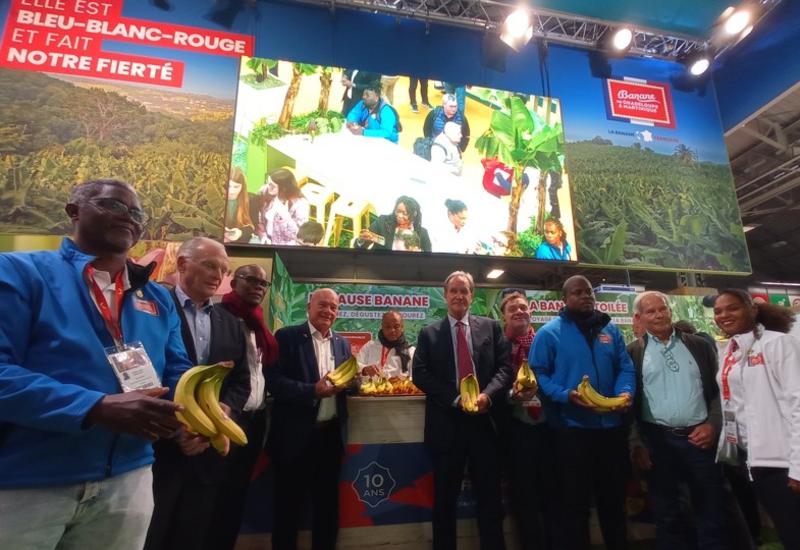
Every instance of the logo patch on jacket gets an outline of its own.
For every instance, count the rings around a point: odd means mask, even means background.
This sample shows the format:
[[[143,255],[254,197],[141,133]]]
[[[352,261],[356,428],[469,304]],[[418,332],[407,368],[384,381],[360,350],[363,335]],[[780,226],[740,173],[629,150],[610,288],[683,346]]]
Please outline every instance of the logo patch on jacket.
[[[148,301],[144,300],[134,299],[133,301],[134,307],[136,310],[144,312],[154,316],[159,316],[158,308],[156,303],[152,301]]]
[[[752,354],[748,355],[748,366],[755,366],[764,365],[764,358],[762,352],[757,354]]]
[[[598,335],[598,340],[602,343],[607,344],[611,344],[612,340],[610,336],[602,333]]]

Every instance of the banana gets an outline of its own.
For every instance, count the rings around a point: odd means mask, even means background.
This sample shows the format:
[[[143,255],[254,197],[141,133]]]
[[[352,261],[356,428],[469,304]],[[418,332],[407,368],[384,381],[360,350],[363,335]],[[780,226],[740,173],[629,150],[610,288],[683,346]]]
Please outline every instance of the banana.
[[[175,413],[177,418],[190,431],[209,437],[217,434],[217,429],[212,421],[199,405],[195,397],[196,390],[199,384],[219,368],[218,364],[208,366],[196,366],[185,372],[180,378],[175,391],[174,401],[182,406],[183,410]]]
[[[534,373],[530,367],[527,361],[523,361],[517,373],[517,376],[515,382],[515,388],[517,392],[528,390],[535,392],[538,390],[538,382]]]
[[[247,438],[242,428],[226,415],[222,409],[219,402],[219,396],[223,380],[227,373],[221,372],[217,372],[216,374],[202,382],[197,390],[197,400],[205,414],[210,418],[215,426],[218,433],[228,437],[232,443],[242,446],[247,445]]]
[[[212,446],[220,455],[225,456],[229,453],[230,447],[230,438],[223,434],[219,433],[209,439]]]
[[[460,386],[460,391],[462,408],[466,411],[471,412],[477,412],[478,410],[477,399],[480,391],[478,382],[474,375],[470,374],[461,379]]]
[[[358,372],[358,365],[355,357],[351,357],[341,364],[335,369],[326,375],[329,381],[335,386],[343,386],[348,384],[355,376]]]
[[[626,405],[628,401],[626,397],[606,397],[597,392],[590,383],[589,377],[585,375],[582,380],[577,389],[578,393],[587,401],[595,406],[597,412],[609,412],[614,408]]]

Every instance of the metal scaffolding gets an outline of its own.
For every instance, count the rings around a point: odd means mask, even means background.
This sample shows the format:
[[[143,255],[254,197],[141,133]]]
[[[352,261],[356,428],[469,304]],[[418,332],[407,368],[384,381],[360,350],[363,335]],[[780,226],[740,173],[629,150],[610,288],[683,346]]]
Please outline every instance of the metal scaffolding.
[[[294,0],[300,3],[324,6],[334,11],[339,8],[379,13],[428,22],[492,32],[498,32],[508,14],[516,8],[518,4],[489,0]],[[605,34],[624,24],[623,22],[614,22],[538,8],[531,8],[533,35],[551,42],[595,49]],[[629,54],[665,59],[677,59],[698,50],[704,50],[708,44],[707,38],[665,32],[633,25],[633,45]],[[758,0],[762,16],[782,0]]]

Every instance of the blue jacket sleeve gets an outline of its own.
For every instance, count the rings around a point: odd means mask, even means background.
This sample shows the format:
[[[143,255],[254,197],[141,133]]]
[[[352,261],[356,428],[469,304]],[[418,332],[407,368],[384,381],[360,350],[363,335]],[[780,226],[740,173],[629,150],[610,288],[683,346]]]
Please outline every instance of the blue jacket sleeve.
[[[361,120],[362,112],[364,108],[363,100],[361,100],[355,104],[348,113],[346,117],[346,121],[358,124],[361,124]]]
[[[80,433],[86,413],[106,394],[76,385],[62,383],[42,373],[32,371],[22,366],[29,345],[37,300],[31,287],[29,278],[16,267],[10,258],[0,255],[0,423],[10,423],[34,429],[70,433]]]
[[[280,329],[275,334],[279,349],[279,358],[277,364],[265,370],[266,385],[272,396],[278,399],[297,404],[312,407],[316,405],[316,398],[314,389],[315,383],[302,381],[297,379],[299,369],[302,368],[298,361],[297,347],[298,343],[293,341],[290,330]]]
[[[394,142],[398,142],[398,134],[396,130],[397,119],[394,110],[385,106],[381,106],[379,128],[365,128],[363,134],[365,137],[380,137]]]
[[[181,323],[172,298],[164,301],[169,321],[169,335],[166,345],[165,356],[166,362],[162,379],[162,385],[170,389],[167,398],[174,399],[174,391],[179,379],[183,373],[193,366],[187,354],[181,333]]]
[[[569,401],[570,388],[565,388],[554,380],[556,355],[556,343],[549,332],[540,331],[534,339],[529,354],[528,360],[529,364],[536,374],[539,384],[540,389],[544,396],[554,402],[565,403]]]
[[[615,351],[617,351],[616,370],[615,395],[619,395],[622,393],[629,393],[631,398],[635,397],[636,389],[636,374],[633,362],[627,350],[622,334],[616,326],[613,326]]]

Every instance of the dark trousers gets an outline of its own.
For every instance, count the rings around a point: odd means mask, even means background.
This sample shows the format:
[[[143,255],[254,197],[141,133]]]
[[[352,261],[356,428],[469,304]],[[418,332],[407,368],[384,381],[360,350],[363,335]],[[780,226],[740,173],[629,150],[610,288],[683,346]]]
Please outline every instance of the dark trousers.
[[[629,470],[626,432],[623,427],[606,429],[565,428],[556,432],[556,458],[561,501],[561,522],[556,547],[560,550],[588,550],[590,546],[589,520],[591,500],[594,494],[603,539],[608,550],[624,550],[628,549],[625,508],[625,486]]]
[[[511,508],[515,519],[521,550],[555,550],[553,538],[558,519],[557,509],[557,484],[554,476],[555,464],[553,457],[554,438],[551,429],[545,424],[533,425],[524,423],[512,418],[509,423],[507,448],[511,504]]]
[[[793,492],[788,486],[788,469],[778,468],[752,467],[751,472],[756,493],[760,502],[772,520],[785,550],[800,550],[800,494]]]
[[[686,483],[689,491],[696,532],[697,547],[706,550],[725,550],[730,548],[728,536],[726,493],[721,465],[715,463],[715,450],[701,450],[690,443],[687,437],[676,435],[656,425],[641,423],[641,430],[651,455],[653,467],[648,476],[648,485],[653,506],[657,529],[657,549],[670,550],[689,547],[681,515],[679,494],[682,483]]]
[[[307,498],[311,499],[312,527],[312,550],[331,550],[335,548],[339,525],[338,502],[338,487],[343,450],[338,419],[316,427],[310,444],[299,456],[286,460],[275,460],[274,523],[272,538],[272,546],[274,550],[295,550],[297,546],[297,534]]]
[[[752,541],[757,544],[761,537],[761,521],[758,500],[752,483],[750,483],[746,469],[742,467],[728,465],[724,465],[723,469],[742,514]]]
[[[153,487],[154,509],[145,544],[145,550],[214,549],[208,545],[208,536],[214,528],[214,506],[219,485],[217,479],[206,479],[198,473],[191,461],[201,460],[203,456],[193,457],[188,461],[173,461],[160,458],[157,451],[153,471]],[[160,445],[173,445],[172,442],[164,441]],[[217,453],[213,449],[205,452]]]
[[[429,104],[428,97],[428,79],[420,79],[411,77],[409,87],[409,96],[411,105],[417,105],[416,98],[416,89],[419,83],[420,90],[421,100],[423,104]]]
[[[234,548],[238,534],[253,467],[263,446],[263,441],[266,428],[266,410],[261,410],[250,413],[244,411],[237,420],[247,434],[248,442],[243,448],[232,444],[229,454],[226,458],[224,477],[218,489],[214,510],[214,528],[209,534],[212,550],[226,550]]]
[[[434,499],[432,519],[433,527],[433,550],[456,550],[457,501],[460,493],[465,466],[469,465],[469,473],[476,498],[480,546],[481,550],[505,550],[502,522],[504,516],[500,480],[500,465],[497,436],[487,415],[469,416],[463,414],[458,416],[453,424],[454,434],[454,444],[446,451],[431,452],[434,477]]]

